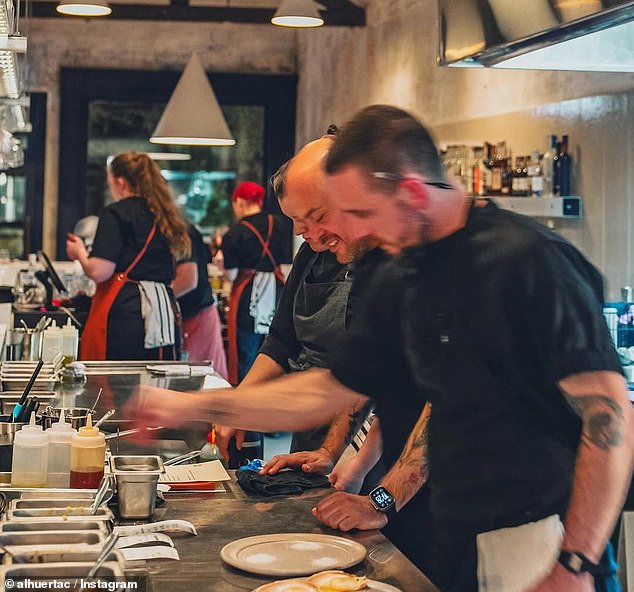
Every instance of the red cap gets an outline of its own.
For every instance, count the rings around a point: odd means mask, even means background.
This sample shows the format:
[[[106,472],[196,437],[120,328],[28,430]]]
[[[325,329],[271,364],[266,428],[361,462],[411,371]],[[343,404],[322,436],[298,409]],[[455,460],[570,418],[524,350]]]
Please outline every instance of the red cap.
[[[262,205],[266,191],[263,187],[256,183],[252,182],[242,182],[235,189],[232,196],[232,202],[240,198],[259,205]]]

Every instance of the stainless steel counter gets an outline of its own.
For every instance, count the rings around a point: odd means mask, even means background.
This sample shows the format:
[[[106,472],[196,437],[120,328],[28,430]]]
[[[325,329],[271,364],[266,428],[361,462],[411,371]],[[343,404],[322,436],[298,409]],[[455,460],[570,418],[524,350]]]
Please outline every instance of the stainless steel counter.
[[[193,523],[198,531],[198,536],[186,536],[173,539],[181,561],[148,561],[151,585],[155,591],[170,592],[185,590],[224,592],[250,591],[262,584],[279,578],[249,574],[225,565],[220,557],[220,550],[226,544],[241,537],[284,532],[302,532],[343,536],[359,542],[369,550],[366,560],[348,571],[391,584],[405,592],[426,592],[435,590],[430,581],[378,531],[357,532],[346,534],[321,526],[309,511],[322,498],[329,494],[329,490],[308,491],[300,496],[267,498],[245,494],[237,483],[233,480],[227,484],[227,493],[201,494],[167,494],[167,504],[155,512],[154,520],[171,519],[184,519]]]
[[[150,589],[157,592],[196,591],[231,592],[248,591],[276,578],[252,575],[225,565],[220,558],[220,549],[231,541],[248,536],[285,532],[319,533],[343,536],[358,541],[368,549],[368,556],[364,562],[348,570],[393,585],[405,592],[425,592],[435,590],[430,581],[377,530],[343,534],[320,525],[310,512],[311,508],[333,490],[311,490],[299,496],[271,498],[245,494],[232,476],[232,481],[224,483],[228,491],[221,493],[167,493],[166,504],[156,510],[153,520],[182,519],[190,521],[198,531],[198,535],[173,537],[181,561],[157,560],[147,562]],[[95,414],[97,418],[111,408],[120,409],[137,385],[141,383],[179,390],[195,390],[201,387],[203,378],[153,378],[141,367],[127,365],[119,372],[111,368],[104,373],[90,372],[84,385],[59,385],[57,401],[67,407],[91,407],[100,387],[104,389]],[[129,439],[119,441],[119,453],[158,453],[171,456],[199,447],[204,440],[209,426],[203,421],[186,434],[164,430],[152,448],[138,446]],[[106,429],[125,428],[130,426],[116,416],[106,422]],[[118,451],[116,441],[111,441],[114,454]]]

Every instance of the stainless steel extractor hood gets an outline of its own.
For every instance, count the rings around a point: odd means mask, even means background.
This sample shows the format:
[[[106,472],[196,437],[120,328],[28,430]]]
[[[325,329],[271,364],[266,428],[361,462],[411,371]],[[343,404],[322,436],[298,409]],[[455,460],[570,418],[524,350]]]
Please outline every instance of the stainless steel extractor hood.
[[[439,0],[440,14],[439,54],[438,63],[443,66],[483,67],[558,70],[577,70],[615,72],[634,72],[634,0]]]

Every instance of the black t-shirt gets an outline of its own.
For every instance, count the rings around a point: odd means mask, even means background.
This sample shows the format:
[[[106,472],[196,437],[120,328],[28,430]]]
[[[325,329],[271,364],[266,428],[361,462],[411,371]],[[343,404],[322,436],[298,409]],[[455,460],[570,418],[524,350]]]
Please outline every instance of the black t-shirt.
[[[198,273],[198,282],[196,288],[179,298],[178,301],[183,319],[188,319],[194,317],[202,310],[210,306],[214,303],[214,299],[208,277],[207,265],[211,262],[211,254],[208,247],[206,246],[200,233],[191,223],[188,228],[188,231],[192,246],[192,254],[188,262],[196,262]]]
[[[138,197],[129,197],[109,205],[102,211],[91,253],[91,257],[103,258],[116,264],[115,272],[124,272],[143,247],[154,223],[154,217],[148,208],[145,199]],[[176,275],[174,261],[169,249],[169,244],[158,228],[144,255],[131,272],[129,278],[137,281],[148,280],[170,284]]]
[[[385,396],[379,386],[385,379],[384,356],[398,349],[407,357],[404,369],[416,383],[416,393],[394,390],[389,394],[401,404],[412,396],[432,402],[432,417],[429,428],[429,451],[432,504],[438,518],[460,522],[481,530],[539,519],[551,508],[567,506],[581,425],[556,385],[559,380],[576,373],[601,370],[622,371],[602,314],[603,297],[601,276],[572,245],[537,222],[490,206],[472,209],[467,226],[446,239],[410,250],[375,273],[365,316],[367,324],[348,334],[346,342],[330,365],[334,375],[346,386],[380,400]]]
[[[273,264],[267,255],[262,256],[263,250],[262,245],[252,230],[239,221],[234,224],[224,236],[221,249],[223,253],[225,269],[254,269],[258,271],[269,272],[273,271]],[[269,249],[277,265],[290,262],[287,253],[287,242],[288,236],[281,219],[273,215],[273,228],[269,243]],[[243,291],[240,301],[238,313],[238,326],[247,330],[253,330],[253,320],[249,313],[252,281]],[[254,226],[265,241],[268,233],[268,215],[265,211],[241,219]],[[278,281],[278,292],[283,285]]]

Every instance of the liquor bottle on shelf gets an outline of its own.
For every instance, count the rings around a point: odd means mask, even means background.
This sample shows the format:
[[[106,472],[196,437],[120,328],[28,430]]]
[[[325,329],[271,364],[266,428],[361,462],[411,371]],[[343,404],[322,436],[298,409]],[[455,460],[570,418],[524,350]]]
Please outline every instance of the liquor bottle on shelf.
[[[503,193],[502,188],[502,176],[507,167],[506,149],[506,145],[504,141],[496,143],[495,152],[493,157],[492,178],[490,193],[494,195],[499,195]]]
[[[485,195],[485,167],[483,159],[484,150],[483,147],[473,147],[472,183],[472,191],[473,195]]]
[[[559,175],[559,194],[562,196],[568,196],[571,192],[571,159],[568,153],[568,135],[563,135],[561,145],[559,156],[559,163],[558,167]]]
[[[560,149],[560,145],[558,141],[556,136],[551,136],[551,143],[553,154],[552,187],[552,191],[553,195],[559,195],[560,186],[559,157]]]
[[[532,152],[528,165],[527,172],[530,189],[530,195],[535,196],[542,196],[544,192],[544,175],[542,167],[540,163],[540,155],[538,149]]]
[[[491,143],[485,142],[485,154],[483,162],[484,167],[483,170],[483,178],[484,194],[486,195],[492,193],[493,175],[492,170],[494,166],[493,151],[493,147]]]
[[[500,191],[502,195],[507,196],[512,195],[513,170],[512,167],[512,157],[510,156],[504,160],[501,171],[501,189]]]
[[[556,153],[556,136],[550,135],[547,138],[547,148],[542,158],[542,163],[541,163],[544,182],[543,189],[543,196],[551,196],[554,192],[554,160]]]
[[[515,196],[528,196],[530,193],[529,179],[528,178],[527,162],[528,157],[517,156],[515,160],[515,166],[513,170],[512,183],[512,194]]]

